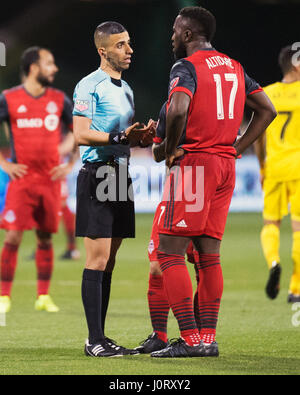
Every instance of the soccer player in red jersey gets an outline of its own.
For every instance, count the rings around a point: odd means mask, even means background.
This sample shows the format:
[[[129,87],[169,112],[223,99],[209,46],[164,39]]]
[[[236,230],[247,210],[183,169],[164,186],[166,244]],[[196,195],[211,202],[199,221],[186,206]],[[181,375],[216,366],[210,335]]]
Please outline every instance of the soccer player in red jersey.
[[[148,256],[150,264],[150,269],[147,296],[149,310],[153,332],[139,346],[134,349],[141,353],[150,353],[164,348],[168,345],[167,326],[170,307],[163,283],[163,276],[158,262],[157,253],[159,242],[158,225],[163,211],[161,202],[157,207],[154,217],[148,250]],[[156,126],[156,134],[153,140],[153,145],[152,150],[155,161],[159,162],[163,161],[165,157],[164,152],[164,147],[162,144],[165,138],[166,118],[166,101],[160,111],[158,120]],[[199,280],[198,272],[196,263],[198,262],[198,253],[195,249],[191,241],[186,252],[187,260],[194,265],[197,284]],[[198,290],[194,296],[194,311],[197,324],[200,326],[198,302]],[[179,148],[176,152],[176,156],[181,157],[184,151]]]
[[[5,229],[6,233],[1,255],[1,287],[0,308],[2,312],[9,312],[11,305],[11,290],[17,262],[17,254],[24,230],[36,229],[37,243],[36,255],[37,277],[37,299],[35,305],[36,310],[45,310],[51,312],[55,312],[59,310],[48,294],[53,267],[53,250],[51,238],[52,233],[57,231],[61,206],[61,187],[60,180],[64,178],[72,168],[73,158],[66,164],[60,164],[60,157],[58,148],[62,137],[62,122],[68,126],[69,131],[72,127],[72,102],[63,92],[50,87],[58,70],[53,55],[49,50],[38,47],[31,47],[24,52],[21,59],[22,85],[6,90],[0,95],[0,121],[5,121],[9,123],[12,162],[7,161],[0,153],[0,165],[9,176],[11,180],[8,187],[5,206],[1,223],[1,227]]]
[[[273,105],[257,83],[248,77],[240,63],[226,55],[215,50],[210,43],[215,31],[215,18],[209,11],[200,7],[187,7],[181,10],[174,23],[172,40],[175,57],[179,59],[174,65],[171,71],[166,124],[165,155],[169,174],[166,181],[162,203],[163,208],[158,230],[160,240],[157,254],[169,303],[178,322],[181,337],[163,350],[151,353],[151,357],[198,357],[219,355],[218,346],[215,339],[218,316],[223,289],[223,278],[220,263],[220,245],[235,184],[235,160],[266,128],[277,115]],[[192,239],[199,254],[199,282],[198,287],[201,328],[199,332],[194,318],[192,285],[185,263],[184,257],[186,249]],[[237,140],[237,135],[243,116],[245,103],[253,112],[253,118],[247,130],[241,138]],[[176,151],[179,146],[184,150],[184,155],[176,159]]]

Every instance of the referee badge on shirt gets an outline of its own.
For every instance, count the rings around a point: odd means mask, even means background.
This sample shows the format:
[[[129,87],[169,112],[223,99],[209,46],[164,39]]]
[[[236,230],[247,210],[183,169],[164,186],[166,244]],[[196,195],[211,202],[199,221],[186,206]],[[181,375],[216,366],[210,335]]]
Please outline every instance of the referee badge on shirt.
[[[75,107],[78,111],[82,112],[88,110],[89,106],[89,101],[85,100],[76,100],[75,103]]]

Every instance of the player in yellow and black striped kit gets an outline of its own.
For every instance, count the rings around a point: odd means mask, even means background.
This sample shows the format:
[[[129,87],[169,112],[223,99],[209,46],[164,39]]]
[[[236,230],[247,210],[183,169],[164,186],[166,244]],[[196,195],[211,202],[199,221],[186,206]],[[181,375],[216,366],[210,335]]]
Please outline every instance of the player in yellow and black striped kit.
[[[275,299],[279,292],[281,268],[279,251],[280,241],[280,226],[282,218],[290,212],[293,232],[292,257],[294,266],[289,288],[288,302],[300,302],[300,296],[300,63],[299,59],[300,51],[294,50],[292,45],[281,49],[279,56],[279,64],[283,74],[283,80],[263,88],[273,103],[278,115],[268,128],[265,133],[256,143],[256,153],[259,159],[264,196],[264,207],[263,212],[264,224],[261,234],[261,241],[263,250],[269,269],[269,277],[266,288],[266,293],[271,299]]]

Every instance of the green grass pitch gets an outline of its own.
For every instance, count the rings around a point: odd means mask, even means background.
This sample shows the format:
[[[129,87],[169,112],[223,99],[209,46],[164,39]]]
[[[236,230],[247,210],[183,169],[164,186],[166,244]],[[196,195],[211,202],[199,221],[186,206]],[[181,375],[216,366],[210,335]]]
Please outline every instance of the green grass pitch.
[[[283,269],[280,295],[275,301],[269,301],[263,292],[268,274],[260,246],[259,235],[262,222],[260,214],[243,214],[233,213],[229,215],[222,247],[222,264],[224,276],[224,291],[217,334],[220,352],[220,358],[198,358],[157,360],[144,355],[108,359],[86,358],[82,352],[87,333],[80,292],[84,255],[82,240],[78,240],[83,259],[75,262],[61,261],[57,258],[65,248],[65,237],[62,231],[54,237],[56,261],[50,294],[61,309],[59,313],[36,312],[33,307],[36,293],[36,272],[34,263],[25,258],[33,252],[35,239],[33,232],[26,232],[19,253],[19,261],[12,296],[12,310],[6,317],[6,326],[0,326],[0,375],[7,375],[143,375],[246,375],[270,374],[287,375],[300,373],[300,325],[300,316],[287,301],[287,290],[292,268],[290,253],[291,243],[291,232],[288,218],[284,221],[281,234],[281,252]],[[151,333],[146,296],[148,281],[148,267],[147,248],[153,215],[136,215],[137,235],[136,240],[125,240],[121,248],[113,278],[112,290],[107,322],[107,335],[126,347],[135,347]],[[168,327],[170,338],[178,337],[177,324],[171,312]],[[195,285],[192,265],[188,264],[189,269]],[[1,230],[1,246],[4,234]]]

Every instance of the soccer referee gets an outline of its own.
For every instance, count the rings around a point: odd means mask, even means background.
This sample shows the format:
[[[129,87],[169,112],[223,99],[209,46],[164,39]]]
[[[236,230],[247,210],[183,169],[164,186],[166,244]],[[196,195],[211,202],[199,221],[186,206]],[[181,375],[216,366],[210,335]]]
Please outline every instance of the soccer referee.
[[[123,26],[116,22],[104,22],[97,27],[94,34],[95,44],[101,59],[100,68],[82,79],[76,86],[74,94],[74,136],[79,147],[83,165],[78,175],[77,187],[76,236],[84,237],[86,260],[82,281],[82,297],[89,333],[89,337],[85,345],[86,356],[103,357],[120,356],[137,352],[120,346],[104,335],[104,324],[109,301],[112,272],[114,267],[117,252],[124,238],[133,238],[135,234],[134,204],[131,191],[131,181],[128,171],[128,162],[130,154],[130,145],[146,146],[152,143],[153,121],[149,121],[147,127],[138,123],[133,124],[134,110],[133,92],[127,83],[121,79],[122,72],[130,67],[132,51],[129,34]]]

